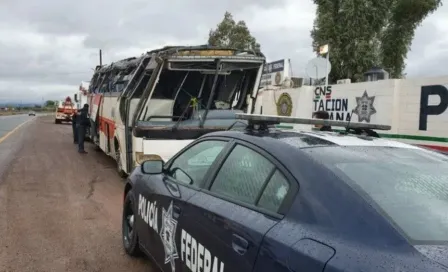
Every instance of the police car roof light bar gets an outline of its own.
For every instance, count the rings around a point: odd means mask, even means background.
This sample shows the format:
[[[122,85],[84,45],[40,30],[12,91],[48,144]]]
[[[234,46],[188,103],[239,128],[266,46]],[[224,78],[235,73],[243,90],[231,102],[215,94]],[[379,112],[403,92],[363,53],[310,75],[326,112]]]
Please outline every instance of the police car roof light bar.
[[[249,126],[258,125],[265,127],[269,125],[276,125],[282,123],[296,124],[313,125],[322,125],[326,126],[339,127],[359,129],[384,130],[390,130],[392,126],[386,125],[375,124],[365,123],[361,123],[342,121],[329,120],[319,119],[288,117],[283,116],[251,114],[235,113],[236,119],[247,120],[249,124]]]

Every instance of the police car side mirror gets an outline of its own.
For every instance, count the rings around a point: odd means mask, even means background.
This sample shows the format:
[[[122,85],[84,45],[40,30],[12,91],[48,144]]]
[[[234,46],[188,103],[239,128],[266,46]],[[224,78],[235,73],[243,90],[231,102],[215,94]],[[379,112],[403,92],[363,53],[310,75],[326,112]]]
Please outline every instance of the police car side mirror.
[[[144,161],[141,165],[141,172],[145,174],[161,174],[163,171],[164,161],[162,160],[146,160],[148,161]]]

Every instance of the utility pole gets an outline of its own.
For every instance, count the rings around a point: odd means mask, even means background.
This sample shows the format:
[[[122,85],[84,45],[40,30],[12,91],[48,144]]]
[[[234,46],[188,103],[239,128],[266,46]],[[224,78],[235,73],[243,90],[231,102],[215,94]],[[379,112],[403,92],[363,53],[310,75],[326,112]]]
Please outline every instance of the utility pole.
[[[103,50],[99,49],[99,65],[102,66],[102,51]]]

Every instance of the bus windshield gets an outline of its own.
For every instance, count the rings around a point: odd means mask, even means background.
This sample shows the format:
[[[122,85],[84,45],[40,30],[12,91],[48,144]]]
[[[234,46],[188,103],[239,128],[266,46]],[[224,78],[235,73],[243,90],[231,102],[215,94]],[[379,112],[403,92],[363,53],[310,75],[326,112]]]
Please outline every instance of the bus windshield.
[[[210,110],[234,110],[245,111],[247,108],[246,98],[252,91],[255,86],[258,72],[263,63],[225,63],[218,74],[215,89],[212,95],[212,91],[215,81],[215,71],[211,70],[213,66],[209,67],[204,64],[201,66],[196,65],[191,67],[185,63],[181,66],[175,66],[174,70],[163,69],[161,73],[157,84],[149,100],[145,109],[139,119],[139,121],[147,121],[170,124],[179,121],[181,116],[181,121],[196,119],[194,116],[206,110],[209,99],[211,100]],[[191,104],[194,100],[194,106]]]

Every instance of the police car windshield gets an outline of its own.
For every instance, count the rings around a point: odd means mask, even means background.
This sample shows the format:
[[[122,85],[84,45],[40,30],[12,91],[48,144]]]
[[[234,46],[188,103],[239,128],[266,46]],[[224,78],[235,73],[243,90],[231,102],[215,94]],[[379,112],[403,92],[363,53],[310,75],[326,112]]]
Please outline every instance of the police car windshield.
[[[309,154],[325,164],[357,191],[363,193],[379,208],[380,212],[385,213],[413,244],[436,244],[448,242],[448,156],[430,151],[418,149],[410,149],[387,147],[331,147],[313,148],[306,150]]]

